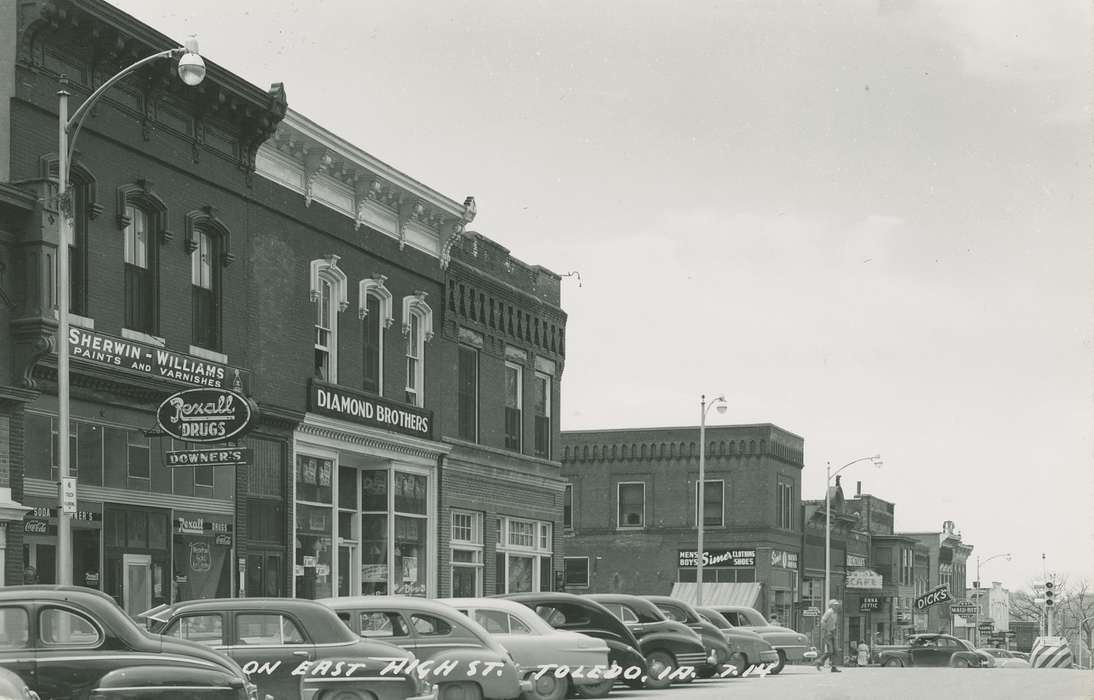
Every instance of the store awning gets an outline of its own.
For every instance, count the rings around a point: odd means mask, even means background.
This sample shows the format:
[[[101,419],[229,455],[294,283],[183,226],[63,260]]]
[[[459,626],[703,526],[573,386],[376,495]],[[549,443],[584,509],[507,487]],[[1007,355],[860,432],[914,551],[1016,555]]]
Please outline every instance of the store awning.
[[[703,605],[731,605],[755,608],[760,596],[762,583],[745,583],[705,582],[703,586]],[[697,584],[693,582],[676,582],[673,587],[671,594],[673,598],[692,604],[697,602],[696,590]]]

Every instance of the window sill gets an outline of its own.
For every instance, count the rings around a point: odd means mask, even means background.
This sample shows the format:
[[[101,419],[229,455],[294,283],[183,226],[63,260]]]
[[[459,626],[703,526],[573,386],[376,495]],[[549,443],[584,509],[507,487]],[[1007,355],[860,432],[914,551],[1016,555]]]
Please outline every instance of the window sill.
[[[616,529],[618,531],[642,531],[646,529],[646,526],[642,525],[640,526],[617,526]]]
[[[90,330],[94,330],[95,323],[93,318],[86,317],[71,313],[69,313],[68,316],[70,326],[75,326]]]
[[[161,348],[166,348],[166,340],[161,337],[155,336],[142,332],[122,327],[121,332],[122,337],[126,339],[149,344]]]
[[[228,356],[225,354],[197,346],[190,345],[189,348],[189,354],[214,362],[222,364],[228,364]]]

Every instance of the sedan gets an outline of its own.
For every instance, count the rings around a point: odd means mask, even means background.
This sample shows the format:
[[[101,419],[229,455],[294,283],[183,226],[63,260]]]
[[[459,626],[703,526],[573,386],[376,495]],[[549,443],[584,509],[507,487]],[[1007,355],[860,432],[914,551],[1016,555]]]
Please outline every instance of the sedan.
[[[743,674],[753,664],[762,664],[769,667],[777,665],[779,661],[779,655],[772,645],[756,632],[742,628],[733,627],[722,615],[709,608],[699,607],[695,609],[702,617],[720,630],[730,647],[732,654],[730,660]]]
[[[531,681],[522,679],[516,663],[508,651],[481,626],[455,609],[439,602],[416,597],[391,595],[328,598],[319,602],[333,609],[348,629],[361,637],[388,642],[416,655],[420,661],[420,673],[437,685],[438,700],[479,700],[483,698],[506,700],[534,690]]]
[[[770,624],[759,611],[747,606],[721,605],[710,605],[709,608],[716,611],[735,627],[750,630],[757,633],[772,645],[778,653],[779,661],[768,673],[775,674],[779,673],[787,662],[801,661],[811,657],[815,658],[816,651],[806,636],[786,627]]]
[[[257,691],[240,666],[231,659],[199,645],[146,633],[107,594],[84,587],[35,585],[0,587],[0,665],[10,673],[5,684],[12,697],[19,697],[24,684],[41,698],[136,697],[152,700],[183,697],[223,700],[257,700]]]
[[[579,633],[557,630],[526,606],[514,601],[497,598],[450,598],[437,601],[452,606],[467,615],[495,637],[513,655],[526,679],[531,679],[536,686],[525,700],[561,700],[566,697],[571,685],[588,685],[598,683],[609,664],[608,645],[602,640]]]
[[[589,698],[601,698],[607,696],[616,682],[620,681],[635,689],[642,688],[647,669],[644,656],[639,649],[639,643],[632,632],[604,606],[584,596],[561,592],[511,593],[504,597],[529,607],[555,629],[577,632],[603,640],[609,646],[609,661],[612,667],[604,680],[594,684],[575,685],[578,696]]]
[[[994,666],[1001,668],[1031,668],[1028,659],[1024,659],[1018,653],[1003,649],[997,648],[981,648],[977,651],[991,655],[994,659]]]
[[[707,678],[725,673],[724,664],[732,664],[731,659],[732,652],[726,639],[718,628],[700,616],[698,612],[688,604],[668,596],[658,595],[646,595],[641,596],[653,602],[668,619],[684,624],[699,635],[708,653],[707,661],[696,668],[696,675],[700,678]],[[736,665],[732,671],[732,676],[744,671],[744,666]]]
[[[946,634],[921,634],[910,637],[907,646],[883,649],[879,655],[879,661],[883,667],[953,667],[962,668],[994,666],[994,658],[989,654],[976,650],[965,640]]]
[[[152,620],[153,629],[167,636],[196,642],[231,657],[250,674],[262,694],[278,698],[314,698],[330,688],[381,700],[435,700],[435,692],[409,668],[413,655],[390,644],[363,640],[351,633],[329,608],[310,600],[277,598],[225,599],[221,598],[178,603],[156,613]]]
[[[712,654],[708,653],[699,635],[684,624],[670,620],[650,601],[638,596],[623,594],[589,594],[587,597],[600,603],[627,626],[639,641],[640,649],[645,656],[648,669],[648,676],[645,683],[645,687],[662,690],[670,686],[672,682],[688,682],[694,678],[690,675],[677,675],[677,670],[688,666],[693,670],[704,664],[712,662]]]

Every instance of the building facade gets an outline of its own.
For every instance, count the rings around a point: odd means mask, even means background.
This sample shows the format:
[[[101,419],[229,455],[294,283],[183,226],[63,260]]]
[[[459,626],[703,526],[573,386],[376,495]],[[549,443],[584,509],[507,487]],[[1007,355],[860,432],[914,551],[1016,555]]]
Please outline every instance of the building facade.
[[[980,640],[986,641],[992,635],[998,632],[1007,632],[1010,628],[1010,591],[1004,587],[1000,581],[992,581],[990,587],[970,588],[965,591],[965,598],[976,603],[978,610],[978,619],[980,623],[990,622],[993,629],[982,631],[979,635]]]
[[[553,579],[561,517],[557,410],[565,340],[557,274],[516,261],[498,244],[464,230],[475,215],[475,200],[453,201],[289,109],[282,85],[261,90],[213,64],[199,89],[181,86],[166,60],[115,85],[80,132],[73,163],[71,360],[72,464],[78,479],[78,511],[73,518],[74,582],[106,590],[134,613],[165,601],[228,595],[323,596],[396,593],[436,596],[452,590],[451,532],[465,533],[463,513],[476,481],[489,480],[508,504],[471,518],[469,547],[479,586],[493,593],[501,553],[514,588]],[[5,130],[0,197],[0,494],[6,583],[22,582],[25,568],[43,582],[56,580],[57,479],[56,258],[58,239],[56,90],[60,73],[67,74],[74,107],[110,74],[175,43],[99,0],[18,3],[2,0],[0,31],[9,33],[0,65],[0,124]],[[257,416],[241,446],[252,452],[245,467],[170,466],[169,453],[187,447],[156,430],[155,409],[169,394],[192,387],[232,388],[248,397]],[[486,356],[470,383],[457,369],[466,345]],[[479,292],[468,320],[461,284]],[[470,440],[462,425],[473,410],[481,428]],[[510,537],[495,546],[498,520]]]
[[[967,588],[966,565],[969,556],[973,550],[973,546],[963,542],[960,532],[952,521],[945,521],[940,532],[905,532],[897,534],[914,539],[926,549],[924,587],[927,591],[939,586],[945,586],[954,600],[959,599]],[[914,610],[914,631],[919,632],[932,632],[945,631],[967,639],[972,639],[973,621],[958,615],[951,615],[948,603],[930,605],[922,610]]]
[[[562,474],[567,483],[564,509],[566,590],[581,592],[612,592],[669,594],[692,600],[695,594],[699,483],[698,427],[562,432]],[[800,495],[804,440],[772,424],[707,427],[704,482],[704,602],[737,602],[790,621],[800,588],[801,530]]]

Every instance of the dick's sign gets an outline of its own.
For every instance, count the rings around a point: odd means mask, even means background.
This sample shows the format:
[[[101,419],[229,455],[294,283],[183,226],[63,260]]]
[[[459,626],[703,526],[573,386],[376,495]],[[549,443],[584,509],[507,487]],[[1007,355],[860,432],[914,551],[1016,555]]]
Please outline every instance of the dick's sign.
[[[915,610],[922,611],[934,605],[944,603],[948,603],[954,601],[947,586],[941,585],[916,598],[915,603]]]

